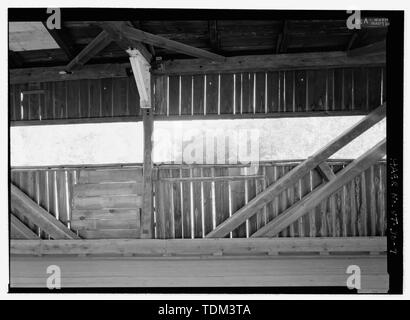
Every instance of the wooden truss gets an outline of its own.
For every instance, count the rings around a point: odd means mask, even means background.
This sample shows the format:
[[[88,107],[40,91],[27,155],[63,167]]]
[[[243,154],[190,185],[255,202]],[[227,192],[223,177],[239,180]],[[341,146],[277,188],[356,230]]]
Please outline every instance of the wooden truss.
[[[313,206],[323,199],[323,196],[327,196],[336,191],[351,179],[383,156],[385,152],[386,144],[385,140],[356,160],[335,176],[325,162],[328,158],[385,117],[386,105],[384,104],[379,107],[352,127],[330,142],[312,156],[307,159],[262,192],[255,196],[252,200],[209,233],[206,237],[211,238],[219,238],[224,237],[251,217],[282,192],[293,185],[312,170],[318,167],[320,172],[325,176],[328,182],[313,191],[304,198],[263,228],[253,235],[258,236],[272,235],[277,233],[308,211],[307,208]]]
[[[54,239],[79,239],[79,237],[62,223],[36,203],[15,185],[11,183],[10,187],[11,195],[11,208],[20,215],[26,218],[39,227]],[[20,233],[24,231],[27,236],[32,236],[32,234],[27,232],[27,230],[22,230],[21,226],[16,219],[12,218],[12,225],[14,219],[15,228],[20,228]]]

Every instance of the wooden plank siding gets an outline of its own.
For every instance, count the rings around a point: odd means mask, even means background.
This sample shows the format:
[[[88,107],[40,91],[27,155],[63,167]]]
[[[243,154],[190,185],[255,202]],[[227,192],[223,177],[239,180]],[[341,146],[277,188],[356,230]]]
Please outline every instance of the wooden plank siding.
[[[313,116],[365,114],[374,109],[386,100],[386,67],[356,67],[354,68],[338,68],[280,71],[197,74],[191,75],[153,75],[153,84],[155,91],[154,120],[190,119],[197,118],[234,118],[296,116]],[[73,121],[77,119],[101,119],[106,122],[115,119],[125,119],[134,117],[134,121],[141,121],[138,91],[133,77],[116,77],[112,78],[68,80],[51,82],[43,82],[27,84],[11,84],[9,88],[9,115],[13,125],[24,122],[41,124],[41,121]]]
[[[158,102],[155,106],[155,114],[158,120],[187,119],[206,117],[211,118],[250,117],[288,116],[294,114],[315,116],[346,114],[364,114],[378,107],[385,99],[385,93],[381,89],[386,76],[384,67],[362,67],[360,68],[340,68],[282,71],[197,74],[193,75],[154,75],[156,86],[161,89],[155,91],[159,97]]]
[[[125,167],[114,169],[93,168],[41,169],[34,170],[14,169],[11,173],[11,181],[48,212],[85,238],[123,237],[139,238],[140,200],[136,195],[142,194],[142,167]],[[154,189],[155,238],[163,239],[176,238],[185,239],[202,238],[258,194],[300,163],[299,162],[262,162],[257,172],[251,172],[243,165],[196,165],[192,166],[170,165],[155,166]],[[325,237],[384,236],[386,227],[386,162],[380,161],[359,175],[278,235],[278,237]],[[308,193],[324,182],[324,178],[315,169],[262,208],[248,223],[244,223],[227,235],[228,238],[247,238],[268,223]],[[42,239],[49,239],[48,235],[16,212],[12,212]],[[335,174],[349,162],[332,160],[327,163]]]
[[[15,121],[28,120],[35,121],[67,119],[105,118],[135,116],[140,116],[139,97],[135,82],[134,77],[120,77],[118,78],[88,79],[48,82],[37,83],[43,92],[36,93],[33,89],[33,94],[25,84],[11,84],[9,105],[10,115],[10,121]]]
[[[285,174],[297,166],[297,163],[263,163],[258,170],[258,175],[246,177],[246,168],[233,165],[210,167],[194,166],[190,169],[171,169],[166,165],[161,165],[158,170],[158,179],[155,183],[157,197],[155,207],[157,227],[163,228],[158,231],[162,238],[201,238],[230,216],[265,188],[275,182]],[[385,232],[385,217],[386,213],[384,188],[386,179],[384,162],[378,162],[319,204],[307,215],[302,217],[279,234],[278,237],[318,237],[329,236],[334,237],[349,236],[382,236]],[[298,201],[305,195],[326,181],[315,168],[293,186],[286,189],[281,195],[270,202],[246,223],[237,228],[226,237],[241,238],[250,236]],[[330,161],[328,164],[333,173],[338,173],[346,163]],[[184,230],[175,234],[167,230],[164,226],[175,226],[175,230]],[[168,179],[170,170],[176,172],[173,179]],[[186,180],[189,173],[192,180]],[[190,230],[194,230],[193,236]],[[352,182],[355,186],[351,187]]]
[[[99,169],[101,170],[85,169],[79,171],[78,183],[74,185],[73,190],[72,209],[72,218],[71,225],[73,229],[78,231],[79,235],[83,238],[139,238],[141,221],[140,210],[142,206],[143,182],[141,167],[131,169]]]

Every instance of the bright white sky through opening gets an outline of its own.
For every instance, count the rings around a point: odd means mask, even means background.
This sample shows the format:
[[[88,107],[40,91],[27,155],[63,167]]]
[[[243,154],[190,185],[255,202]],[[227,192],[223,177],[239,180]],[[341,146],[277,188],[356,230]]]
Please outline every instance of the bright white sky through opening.
[[[263,119],[215,120],[174,121],[157,121],[154,126],[154,145],[153,158],[155,163],[167,163],[203,159],[202,162],[231,163],[241,161],[299,160],[307,158],[332,139],[361,119],[361,115],[347,117],[318,117]],[[34,166],[81,165],[143,163],[143,136],[142,123],[99,123],[97,124],[82,124],[35,126],[19,126],[11,128],[11,167]],[[331,157],[335,159],[354,159],[383,139],[386,135],[385,119]],[[211,153],[206,141],[207,137],[214,135],[214,153],[209,157]],[[203,141],[203,155],[199,154],[197,146]],[[244,147],[248,147],[245,152],[241,152]]]

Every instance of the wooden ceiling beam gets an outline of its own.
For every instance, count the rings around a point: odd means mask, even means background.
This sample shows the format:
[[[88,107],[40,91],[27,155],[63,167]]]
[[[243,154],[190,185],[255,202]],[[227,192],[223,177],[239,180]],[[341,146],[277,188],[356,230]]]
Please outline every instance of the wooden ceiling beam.
[[[382,40],[382,41],[377,42],[348,51],[347,54],[350,57],[357,57],[375,55],[381,55],[385,54],[386,50],[386,40]]]
[[[10,84],[14,84],[35,83],[47,81],[62,81],[69,80],[92,79],[127,77],[127,69],[131,69],[130,63],[113,63],[109,64],[103,64],[87,65],[73,73],[63,73],[65,66],[51,67],[29,68],[13,69],[9,70],[9,80]]]
[[[88,44],[75,58],[71,60],[69,64],[66,66],[65,71],[69,72],[83,65],[103,49],[110,43],[112,42],[111,36],[105,31],[102,31],[99,35]]]
[[[373,55],[365,56],[348,56],[346,52],[342,51],[333,51],[331,52],[297,53],[262,55],[255,55],[231,57],[226,58],[224,62],[216,62],[203,59],[184,59],[164,61],[153,72],[157,74],[177,75],[184,74],[194,74],[230,72],[245,72],[250,71],[254,72],[263,71],[290,70],[312,68],[316,69],[334,67],[354,67],[384,65],[386,61],[384,55],[377,56]]]
[[[17,52],[10,50],[8,51],[9,61],[13,68],[19,68],[23,66],[24,65],[24,61],[20,54]]]
[[[76,52],[75,46],[73,42],[69,37],[66,32],[62,29],[48,29],[46,22],[42,22],[44,26],[50,35],[58,45],[64,52],[68,59],[71,60],[75,58]]]
[[[114,22],[110,22],[105,25],[113,25],[118,28],[122,38],[135,41],[141,42],[152,45],[152,46],[164,48],[168,50],[175,51],[186,55],[209,60],[222,62],[226,59],[223,56],[198,48],[188,45],[156,35],[146,32],[140,30],[124,24]]]
[[[132,40],[124,36],[121,30],[123,26],[129,25],[129,23],[119,22],[105,22],[98,25],[105,30],[117,44],[120,48],[126,51],[130,49],[137,49],[149,63],[152,59],[152,53],[148,50],[144,44],[139,41]]]
[[[149,44],[145,44],[141,43],[142,45],[146,47],[146,48],[150,53],[153,56],[155,56],[155,51],[154,46],[153,46]],[[138,29],[143,30],[143,25],[142,27],[141,21],[132,21],[130,22],[132,26]]]

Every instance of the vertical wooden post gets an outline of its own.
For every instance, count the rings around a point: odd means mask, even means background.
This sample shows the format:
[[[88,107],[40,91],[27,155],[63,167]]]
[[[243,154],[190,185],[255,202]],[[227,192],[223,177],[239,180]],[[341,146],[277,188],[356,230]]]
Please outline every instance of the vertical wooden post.
[[[150,66],[149,64],[138,50],[134,49],[130,49],[126,51],[130,56],[130,61],[140,98],[140,105],[142,112],[143,119],[144,141],[143,178],[144,184],[142,211],[140,224],[141,226],[141,238],[154,238],[154,224],[153,201],[153,191],[152,174],[153,170],[152,153],[153,114],[153,84],[149,70]]]
[[[144,141],[144,147],[143,178],[144,184],[143,203],[141,221],[141,226],[142,230],[141,234],[141,238],[153,238],[154,232],[153,205],[153,196],[152,173],[153,169],[152,154],[152,144],[153,122],[153,113],[152,109],[142,109],[143,119]]]

